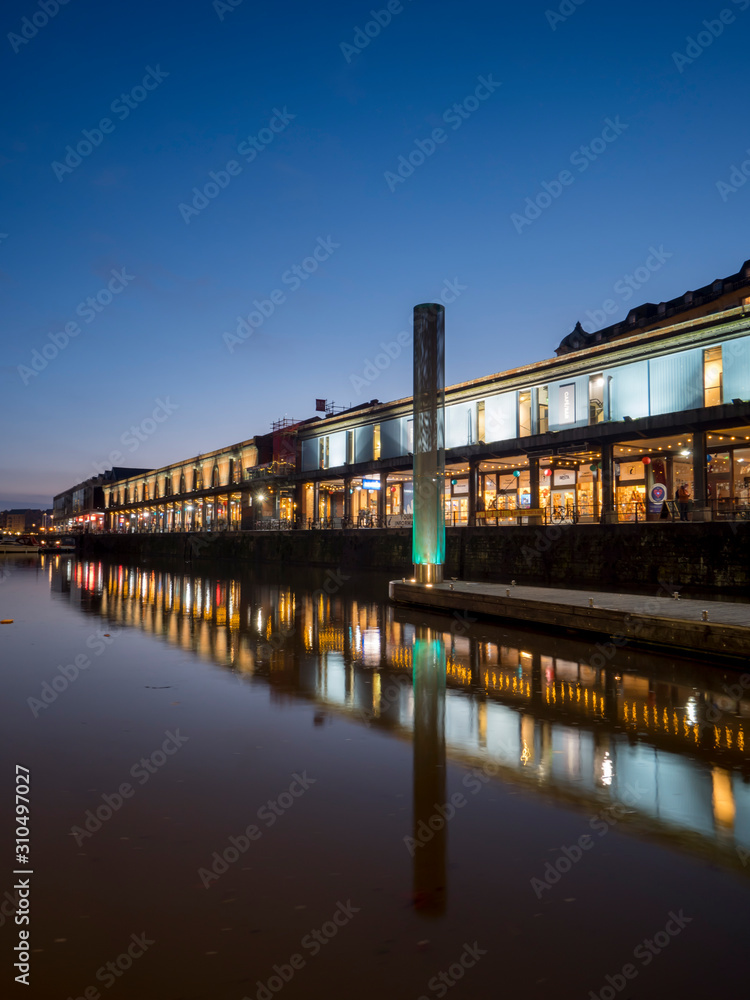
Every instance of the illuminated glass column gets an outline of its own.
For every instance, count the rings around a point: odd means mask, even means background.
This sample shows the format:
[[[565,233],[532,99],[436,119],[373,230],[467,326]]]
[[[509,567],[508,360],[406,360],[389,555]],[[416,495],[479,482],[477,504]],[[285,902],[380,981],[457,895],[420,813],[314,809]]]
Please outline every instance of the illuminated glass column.
[[[437,583],[442,581],[445,551],[444,496],[445,447],[444,424],[445,368],[444,355],[444,307],[439,304],[427,303],[414,307],[414,387],[413,391],[414,481],[413,554],[415,579],[420,583]]]

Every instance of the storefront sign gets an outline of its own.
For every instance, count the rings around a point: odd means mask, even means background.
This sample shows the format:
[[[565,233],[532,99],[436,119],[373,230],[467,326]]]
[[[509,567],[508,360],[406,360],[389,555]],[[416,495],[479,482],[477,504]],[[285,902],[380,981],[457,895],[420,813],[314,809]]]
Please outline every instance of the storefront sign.
[[[575,391],[576,387],[575,383],[570,383],[559,387],[559,423],[562,425],[575,423]]]
[[[620,462],[619,480],[622,482],[627,481],[644,481],[645,477],[645,467],[639,459],[632,462]]]
[[[458,480],[453,487],[453,495],[463,495],[468,494],[469,490],[469,485],[468,480]]]
[[[575,470],[568,470],[564,471],[560,470],[554,470],[554,486],[571,486],[575,485],[576,479],[576,474]]]
[[[648,493],[648,510],[649,514],[654,515],[660,514],[663,504],[667,497],[666,476],[666,472],[665,465],[663,460],[657,459],[651,465],[651,483]]]
[[[362,488],[366,490],[381,490],[381,483],[380,479],[362,479]]]

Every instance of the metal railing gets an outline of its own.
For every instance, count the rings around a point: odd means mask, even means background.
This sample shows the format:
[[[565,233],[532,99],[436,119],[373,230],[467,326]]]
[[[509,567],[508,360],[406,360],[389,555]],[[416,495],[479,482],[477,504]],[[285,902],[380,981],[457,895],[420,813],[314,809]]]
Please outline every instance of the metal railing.
[[[709,499],[708,504],[712,512],[713,519],[718,520],[750,520],[750,499],[743,497],[721,497]]]
[[[263,518],[256,521],[254,525],[254,530],[278,531],[279,530],[290,530],[293,526],[292,520],[288,518]]]

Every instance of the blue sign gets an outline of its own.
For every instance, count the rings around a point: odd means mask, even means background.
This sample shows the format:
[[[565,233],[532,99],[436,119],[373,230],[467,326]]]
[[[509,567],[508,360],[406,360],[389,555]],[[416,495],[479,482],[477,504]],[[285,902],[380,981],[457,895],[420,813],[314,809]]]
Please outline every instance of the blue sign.
[[[362,479],[362,485],[363,489],[370,490],[378,490],[381,488],[381,484],[380,479]]]

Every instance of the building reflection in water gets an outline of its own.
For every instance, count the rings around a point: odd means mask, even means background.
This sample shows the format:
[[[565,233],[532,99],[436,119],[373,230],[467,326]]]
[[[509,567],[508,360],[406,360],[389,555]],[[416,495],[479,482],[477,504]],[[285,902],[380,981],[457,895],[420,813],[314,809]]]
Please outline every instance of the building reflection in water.
[[[314,700],[320,713],[336,713],[414,740],[414,824],[445,802],[445,758],[472,765],[491,762],[500,777],[573,804],[590,817],[611,803],[622,802],[628,807],[624,827],[636,820],[640,831],[659,836],[687,849],[710,850],[716,859],[739,868],[737,848],[750,849],[750,764],[745,743],[750,733],[750,698],[737,685],[736,675],[693,662],[525,632],[490,624],[450,629],[454,619],[418,615],[429,626],[423,634],[409,614],[366,592],[367,583],[327,589],[307,571],[289,572],[285,580],[269,571],[259,577],[217,576],[212,568],[202,572],[147,569],[60,557],[44,557],[52,589],[105,620],[157,634],[185,650],[271,687],[272,697]],[[414,889],[427,910],[442,907],[446,842],[435,836],[430,851],[419,850]],[[444,663],[445,686],[441,688],[439,663]]]

